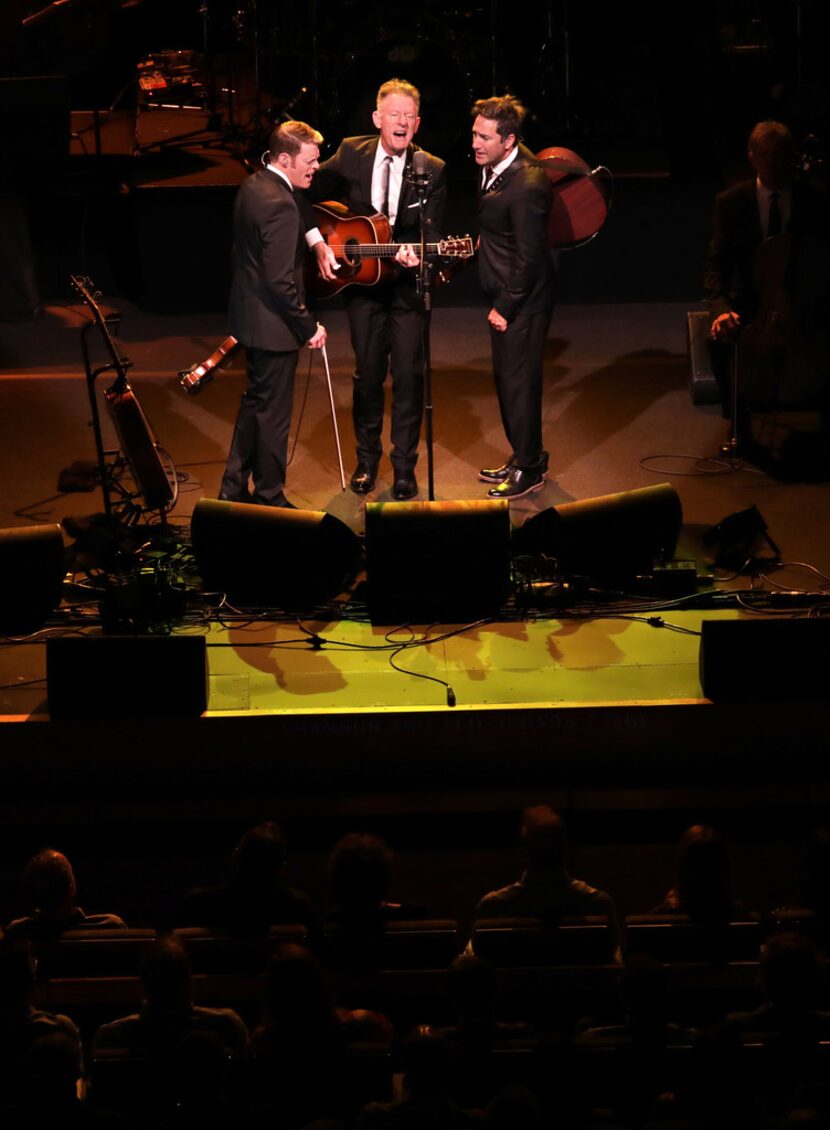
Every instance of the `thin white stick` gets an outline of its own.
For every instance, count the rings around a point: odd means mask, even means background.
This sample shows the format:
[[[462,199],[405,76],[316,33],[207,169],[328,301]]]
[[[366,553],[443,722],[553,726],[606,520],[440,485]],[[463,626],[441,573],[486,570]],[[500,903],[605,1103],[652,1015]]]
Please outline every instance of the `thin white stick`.
[[[346,490],[346,482],[336,412],[333,390],[326,347],[324,345],[321,350],[323,359],[330,403],[332,422],[339,465],[342,492]]]

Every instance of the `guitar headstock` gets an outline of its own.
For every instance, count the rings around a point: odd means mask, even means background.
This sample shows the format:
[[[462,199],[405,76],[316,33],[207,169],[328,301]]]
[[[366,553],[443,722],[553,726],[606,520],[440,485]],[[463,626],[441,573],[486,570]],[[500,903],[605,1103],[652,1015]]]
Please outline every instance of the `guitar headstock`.
[[[88,276],[72,275],[70,280],[73,287],[91,310],[97,321],[103,322],[104,320],[98,303],[102,296],[100,292]]]
[[[438,246],[438,254],[443,257],[450,258],[459,258],[464,259],[472,257],[474,252],[472,239],[468,234],[463,237],[452,237],[439,241]]]

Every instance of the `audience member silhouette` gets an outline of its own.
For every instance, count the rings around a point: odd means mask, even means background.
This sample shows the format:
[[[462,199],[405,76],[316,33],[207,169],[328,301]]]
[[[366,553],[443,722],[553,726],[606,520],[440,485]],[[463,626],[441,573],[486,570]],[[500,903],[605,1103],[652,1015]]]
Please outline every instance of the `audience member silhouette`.
[[[451,1060],[453,1097],[463,1106],[483,1106],[492,1097],[497,1081],[492,1062],[493,1049],[530,1046],[535,1042],[535,1031],[529,1023],[496,1020],[497,988],[496,979],[497,971],[488,961],[475,954],[465,953],[455,959],[448,972],[447,989],[458,1023],[435,1030],[446,1040]]]
[[[814,914],[813,932],[814,938],[821,949],[826,955],[830,949],[830,827],[821,826],[812,829],[806,848],[801,879],[800,904]]]
[[[65,855],[52,849],[44,849],[27,862],[23,872],[23,892],[31,913],[13,921],[6,928],[6,937],[11,940],[28,940],[40,943],[57,941],[65,931],[78,928],[123,929],[126,925],[120,917],[109,913],[89,915],[75,903],[77,889],[75,876],[70,862]]]
[[[206,1031],[195,1031],[186,1036],[173,1052],[170,1062],[171,1089],[174,1100],[174,1110],[159,1123],[158,1130],[233,1130],[251,1122],[242,1106],[230,1098],[228,1092],[229,1062],[226,1049],[217,1034]]]
[[[317,958],[302,946],[284,945],[270,959],[264,976],[262,1021],[252,1034],[250,1045],[251,1054],[261,1067],[255,1076],[259,1098],[290,1122],[299,1118],[339,1116],[347,1089],[347,1074],[344,1059],[349,1040],[391,1041],[394,1031],[386,1018],[374,1013],[337,1009],[328,980]],[[320,1080],[326,1080],[326,1086],[321,1089]]]
[[[529,1024],[518,1022],[504,1022],[496,1019],[497,992],[497,971],[490,962],[475,954],[464,953],[454,960],[448,972],[447,984],[448,994],[457,1018],[457,1023],[439,1030],[451,1047],[483,1049],[515,1040],[528,1040],[534,1038],[534,1029]]]
[[[565,825],[557,813],[546,804],[525,808],[521,816],[520,839],[527,866],[518,881],[486,894],[478,903],[475,913],[477,918],[535,918],[555,927],[563,918],[587,916],[608,917],[611,927],[609,959],[619,955],[619,928],[615,908],[609,895],[579,879],[571,878],[567,868],[568,845]]]
[[[238,935],[265,934],[270,926],[278,924],[302,924],[313,932],[316,927],[316,918],[309,898],[302,892],[286,885],[287,847],[285,838],[279,825],[269,820],[246,831],[234,850],[232,859],[233,875],[228,883],[214,888],[195,889],[186,896],[180,917],[182,926],[201,926],[219,929]]]
[[[649,913],[689,916],[693,922],[705,925],[724,925],[731,920],[733,913],[730,861],[726,845],[718,832],[708,825],[693,825],[684,832],[678,845],[675,881],[662,902]]]
[[[427,915],[424,908],[413,904],[390,901],[393,879],[393,854],[381,838],[370,834],[352,833],[342,838],[333,849],[329,862],[329,883],[334,906],[324,921],[359,932],[381,929],[385,922],[423,918]]]
[[[658,1049],[670,1046],[686,1046],[693,1043],[698,1034],[695,1030],[670,1021],[668,1017],[668,978],[666,968],[649,955],[633,954],[626,957],[619,974],[619,992],[624,1018],[620,1024],[582,1027],[577,1041],[584,1044],[604,1044],[639,1047],[645,1049]]]
[[[3,1110],[1,1118],[4,1128],[30,1128],[39,1124],[52,1130],[96,1130],[115,1130],[125,1124],[118,1115],[88,1105],[79,1095],[83,1077],[80,1049],[77,1040],[64,1032],[54,1032],[40,1037],[33,1043],[25,1063],[25,1095],[22,1101]]]
[[[419,1026],[405,1043],[402,1054],[404,1069],[403,1085],[404,1093],[402,1098],[391,1103],[370,1103],[361,1111],[356,1123],[356,1130],[464,1130],[469,1127],[482,1125],[482,1112],[466,1110],[455,1105],[450,1090],[450,1060],[446,1043],[440,1034],[426,1026]]]
[[[488,1130],[540,1130],[544,1123],[541,1106],[530,1090],[523,1086],[514,1084],[501,1088],[493,1097],[486,1109],[484,1123]]]
[[[8,1102],[20,1095],[22,1079],[22,1067],[34,1042],[43,1036],[64,1035],[74,1046],[79,1057],[81,1046],[79,1032],[73,1021],[67,1016],[38,1009],[31,1003],[35,982],[35,965],[28,943],[3,940],[0,944],[0,1091]]]
[[[185,1037],[193,1032],[213,1032],[232,1056],[245,1053],[247,1042],[247,1030],[241,1019],[233,1009],[200,1007],[193,1004],[189,963],[185,950],[179,941],[172,937],[162,937],[149,946],[142,959],[141,976],[144,998],[140,1011],[101,1026],[94,1035],[93,1050],[116,1049],[140,1056],[167,1058]]]
[[[744,1042],[761,1042],[768,1045],[813,1046],[817,1041],[830,1037],[830,1013],[819,1010],[819,1002],[824,973],[817,949],[809,939],[795,933],[784,933],[771,937],[762,948],[759,974],[764,1003],[752,1011],[731,1014],[715,1031],[720,1037],[737,1038]]]

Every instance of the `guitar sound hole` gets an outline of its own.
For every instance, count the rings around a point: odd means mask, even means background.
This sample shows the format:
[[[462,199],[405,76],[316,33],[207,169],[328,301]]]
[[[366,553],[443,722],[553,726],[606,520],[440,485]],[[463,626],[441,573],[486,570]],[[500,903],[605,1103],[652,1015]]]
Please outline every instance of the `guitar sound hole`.
[[[348,239],[344,245],[344,258],[345,262],[351,269],[351,275],[356,274],[359,269],[361,260],[360,257],[360,242],[356,239]]]

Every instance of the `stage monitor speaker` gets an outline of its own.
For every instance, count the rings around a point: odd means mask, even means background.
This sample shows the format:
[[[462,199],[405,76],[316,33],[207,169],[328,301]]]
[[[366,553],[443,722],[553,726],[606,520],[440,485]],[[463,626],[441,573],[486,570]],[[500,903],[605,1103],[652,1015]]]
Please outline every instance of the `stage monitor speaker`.
[[[830,621],[818,618],[766,618],[749,620],[703,620],[699,657],[700,682],[705,696],[713,701],[747,701],[826,700],[830,694]]]
[[[682,509],[679,497],[670,483],[656,485],[565,504],[545,510],[531,518],[514,534],[514,553],[519,554],[543,554],[557,559],[562,575],[582,575],[598,579],[627,579],[649,570],[655,561],[669,560],[673,557],[682,521]]]
[[[12,635],[22,635],[41,628],[49,615],[60,603],[63,580],[66,571],[64,546],[60,525],[50,524],[0,530],[0,632]]]
[[[116,719],[159,717],[199,717],[207,706],[206,642],[204,636],[68,636],[47,639],[47,688],[49,712],[53,720],[76,719]]]
[[[368,503],[366,509],[366,553],[369,614],[373,624],[432,623],[464,623],[497,616],[510,591],[510,520],[507,502],[499,501]]]
[[[273,606],[292,611],[305,610],[340,593],[360,561],[361,544],[356,534],[340,520],[324,512],[245,504],[203,499],[194,508],[191,525],[192,544],[200,574],[207,589],[226,594],[232,603]]]

